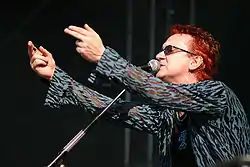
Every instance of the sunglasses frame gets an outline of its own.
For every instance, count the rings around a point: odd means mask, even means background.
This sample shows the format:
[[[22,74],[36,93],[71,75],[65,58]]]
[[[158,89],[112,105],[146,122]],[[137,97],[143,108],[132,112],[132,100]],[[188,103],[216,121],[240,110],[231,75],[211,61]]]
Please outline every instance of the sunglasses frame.
[[[188,51],[184,49],[182,49],[178,47],[171,45],[167,45],[163,50],[165,55],[169,55],[172,51],[173,53],[173,48],[178,49],[184,52],[188,53],[192,55],[196,55],[197,54]]]

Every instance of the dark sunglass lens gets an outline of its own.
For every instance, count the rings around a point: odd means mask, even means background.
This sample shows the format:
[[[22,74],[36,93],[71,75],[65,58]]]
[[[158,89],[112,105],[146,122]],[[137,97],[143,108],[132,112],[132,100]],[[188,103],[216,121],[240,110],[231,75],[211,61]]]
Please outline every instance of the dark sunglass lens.
[[[172,47],[173,46],[169,45],[165,47],[164,52],[166,55],[167,55],[172,52]]]

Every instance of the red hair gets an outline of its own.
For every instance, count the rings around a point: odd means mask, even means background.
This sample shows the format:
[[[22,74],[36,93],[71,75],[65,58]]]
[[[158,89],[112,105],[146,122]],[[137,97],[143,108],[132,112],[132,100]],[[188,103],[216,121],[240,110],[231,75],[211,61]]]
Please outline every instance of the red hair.
[[[194,53],[202,57],[203,59],[203,65],[198,68],[198,69],[194,71],[196,74],[198,80],[212,79],[214,74],[217,72],[217,68],[219,56],[220,56],[219,52],[220,46],[219,42],[215,40],[213,36],[209,33],[200,28],[196,27],[192,25],[185,25],[175,24],[170,30],[170,35],[179,34],[185,34],[189,35],[194,38],[191,42],[190,48],[190,52]]]

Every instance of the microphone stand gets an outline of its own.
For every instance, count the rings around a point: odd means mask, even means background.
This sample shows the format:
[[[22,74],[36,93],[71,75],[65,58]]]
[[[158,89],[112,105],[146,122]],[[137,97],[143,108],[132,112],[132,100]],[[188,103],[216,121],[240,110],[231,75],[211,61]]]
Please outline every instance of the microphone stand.
[[[102,114],[108,110],[111,106],[125,91],[125,89],[123,89],[104,109],[104,110],[95,117],[96,118],[92,120],[85,129],[83,129],[74,137],[70,140],[70,141],[62,150],[58,155],[47,167],[65,167],[65,165],[63,163],[64,157],[65,159],[66,153],[67,153],[75,146],[86,133],[86,132],[89,128]]]

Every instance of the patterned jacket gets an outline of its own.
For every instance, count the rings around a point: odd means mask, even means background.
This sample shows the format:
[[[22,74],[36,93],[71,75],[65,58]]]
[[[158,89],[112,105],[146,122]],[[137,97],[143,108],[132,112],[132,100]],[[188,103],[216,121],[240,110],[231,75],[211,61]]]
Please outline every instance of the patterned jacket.
[[[144,104],[119,100],[116,102],[106,114],[111,118],[115,120],[124,122],[128,125],[136,129],[156,135],[159,142],[158,146],[159,150],[160,164],[161,167],[171,167],[171,154],[170,150],[172,133],[174,125],[174,114],[179,111],[185,111],[190,116],[190,122],[187,128],[190,132],[189,137],[196,162],[198,167],[207,167],[215,165],[218,162],[230,160],[235,157],[250,154],[250,135],[249,126],[245,112],[240,102],[232,90],[223,83],[219,81],[206,80],[191,84],[172,84],[166,83],[150,74],[131,64],[121,57],[117,52],[107,46],[106,49],[100,61],[97,65],[96,70],[101,74],[122,83],[126,89],[132,93],[139,95],[145,99]],[[112,101],[112,98],[106,96],[88,88],[71,78],[68,74],[58,67],[56,67],[53,78],[50,84],[45,101],[45,105],[52,107],[58,108],[62,105],[70,104],[78,106],[93,114],[97,114]]]

